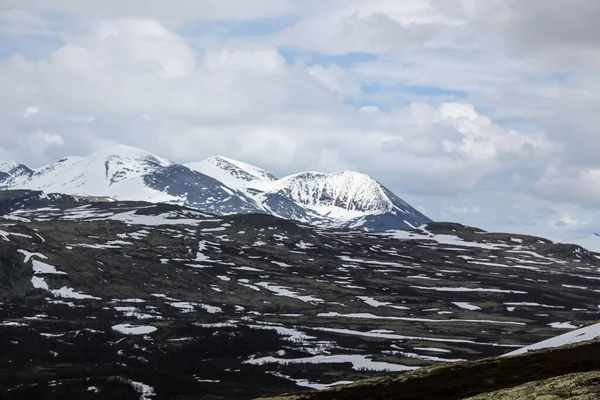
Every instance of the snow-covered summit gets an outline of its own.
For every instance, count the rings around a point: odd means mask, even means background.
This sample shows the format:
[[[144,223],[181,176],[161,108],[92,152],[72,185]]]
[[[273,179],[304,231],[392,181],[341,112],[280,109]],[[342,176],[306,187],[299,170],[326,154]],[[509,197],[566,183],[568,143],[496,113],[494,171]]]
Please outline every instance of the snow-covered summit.
[[[336,173],[304,172],[291,175],[277,180],[272,174],[258,167],[222,156],[215,156],[196,163],[185,164],[187,167],[212,177],[231,187],[242,190],[249,190],[250,194],[260,199],[273,194],[282,196],[307,209],[312,213],[334,219],[346,220],[370,214],[380,214],[390,211],[393,206],[391,201],[380,184],[368,175],[356,172],[345,171]]]
[[[222,156],[212,157],[200,162],[181,165],[134,147],[119,145],[98,152],[86,157],[68,157],[43,167],[33,170],[23,165],[11,166],[8,171],[0,174],[0,189],[29,189],[47,192],[105,197],[126,200],[175,203],[217,214],[252,213],[267,213],[280,217],[328,227],[347,227],[374,231],[379,230],[408,228],[421,225],[431,221],[368,175],[349,171],[334,173],[304,172],[277,179],[264,169]]]
[[[117,198],[136,200],[147,200],[155,198],[156,193],[148,193],[141,180],[143,175],[174,163],[143,150],[123,145],[113,147],[102,150],[86,157],[68,157],[51,164],[32,170],[28,173],[12,174],[11,178],[3,183],[3,187],[11,189],[30,189],[69,194],[85,194],[95,196],[109,196]],[[168,200],[163,196],[157,196],[163,201]]]
[[[261,212],[265,212],[281,217],[324,226],[362,228],[372,230],[407,228],[420,225],[431,221],[368,175],[350,171],[332,173],[312,172],[301,172],[278,179],[268,172],[258,167],[222,156],[216,156],[197,163],[185,164],[188,168],[200,172],[242,192],[259,206]]]
[[[7,173],[15,167],[18,165],[14,162],[0,161],[0,172],[4,172]]]
[[[247,186],[251,183],[257,181],[274,181],[276,178],[264,169],[239,161],[222,156],[213,156],[202,161],[185,164],[185,166],[191,169],[202,173],[220,181],[229,186],[237,188],[242,188]]]
[[[330,218],[346,220],[370,214],[380,214],[390,211],[393,206],[391,201],[379,183],[369,176],[361,173],[345,171],[336,173],[304,172],[288,176],[276,181],[254,184],[253,187],[267,193],[278,194],[288,198],[316,213]]]
[[[34,170],[37,174],[46,174],[51,171],[62,171],[58,173],[80,173],[99,175],[98,178],[105,180],[112,184],[135,177],[154,169],[167,166],[174,163],[141,149],[123,145],[118,145],[113,147],[99,151],[87,157],[70,157],[64,158],[57,162],[41,168]]]

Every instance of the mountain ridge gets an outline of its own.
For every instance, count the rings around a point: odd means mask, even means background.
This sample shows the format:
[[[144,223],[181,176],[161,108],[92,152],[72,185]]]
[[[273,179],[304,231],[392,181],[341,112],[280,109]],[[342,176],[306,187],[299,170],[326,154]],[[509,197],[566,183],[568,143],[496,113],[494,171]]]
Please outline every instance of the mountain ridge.
[[[266,180],[277,180],[274,176],[265,170],[261,168],[226,157],[219,155],[211,157],[199,162],[186,163],[184,166],[197,171],[203,173],[229,185],[238,186],[243,186],[257,180],[261,181]]]
[[[121,200],[163,202],[192,207],[203,211],[221,215],[243,213],[264,213],[325,227],[360,229],[368,231],[414,228],[432,221],[370,176],[359,172],[345,171],[332,173],[312,172],[301,172],[277,179],[274,175],[259,167],[222,156],[214,156],[199,162],[179,164],[140,149],[124,145],[118,145],[84,157],[68,157],[39,168],[32,169],[22,164],[0,163],[4,171],[0,173],[0,189],[7,190],[27,189],[58,193],[110,197]]]
[[[600,234],[596,233],[592,233],[586,237],[580,239],[572,240],[567,243],[575,244],[594,252],[600,252]]]

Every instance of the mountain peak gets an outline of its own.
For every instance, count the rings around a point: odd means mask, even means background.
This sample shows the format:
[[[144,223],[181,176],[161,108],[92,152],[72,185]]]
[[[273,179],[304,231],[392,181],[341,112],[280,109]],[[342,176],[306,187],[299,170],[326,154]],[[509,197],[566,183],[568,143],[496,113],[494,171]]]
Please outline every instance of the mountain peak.
[[[0,162],[0,172],[4,172],[6,173],[8,172],[17,166],[17,164],[13,162],[1,161]]]
[[[277,179],[274,176],[265,170],[256,166],[232,159],[224,156],[218,155],[206,159],[200,162],[185,164],[188,168],[202,173],[218,180],[229,186],[237,188],[242,188],[247,186],[252,183],[267,181],[273,181]]]
[[[0,189],[26,189],[41,190],[49,193],[82,194],[93,196],[109,196],[116,199],[126,200],[176,203],[218,214],[247,213],[267,213],[283,218],[301,221],[322,226],[359,228],[369,230],[399,229],[422,225],[431,221],[368,175],[352,171],[344,171],[332,173],[304,172],[277,179],[264,169],[220,155],[208,158],[200,162],[179,165],[141,149],[125,145],[117,145],[97,152],[87,157],[69,157],[35,170],[22,166],[0,174]]]
[[[129,198],[134,198],[141,195],[146,189],[142,181],[144,175],[173,164],[169,161],[146,151],[129,146],[119,145],[104,149],[86,157],[68,157],[34,170],[26,168],[21,171],[10,170],[11,177],[3,181],[4,188],[17,188],[41,190],[48,192],[71,194],[84,194],[96,196],[109,196]]]
[[[218,155],[210,157],[202,161],[213,162],[228,162],[233,164],[240,163],[242,163],[241,162],[222,155]]]
[[[303,172],[286,177],[274,182],[266,182],[259,185],[261,189],[267,192],[280,194],[291,199],[318,214],[342,220],[360,217],[370,214],[380,214],[391,211],[393,205],[380,184],[368,175],[350,171],[343,171],[334,173],[310,172]]]
[[[145,150],[127,145],[123,145],[119,144],[111,147],[100,150],[89,156],[84,158],[92,158],[96,159],[101,158],[107,158],[113,156],[117,156],[121,158],[128,159],[136,159],[140,160],[147,159],[153,159],[163,164],[168,165],[172,164],[171,162]]]

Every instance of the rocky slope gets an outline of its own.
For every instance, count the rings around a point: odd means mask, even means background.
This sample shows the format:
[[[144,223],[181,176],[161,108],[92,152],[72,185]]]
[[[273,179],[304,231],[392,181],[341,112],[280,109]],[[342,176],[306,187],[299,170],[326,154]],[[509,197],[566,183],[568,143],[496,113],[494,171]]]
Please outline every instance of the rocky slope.
[[[599,256],[574,245],[560,245],[541,238],[487,232],[454,224],[432,223],[415,230],[378,233],[317,228],[265,215],[215,216],[177,205],[111,201],[20,191],[4,192],[0,198],[0,338],[5,345],[0,347],[0,388],[5,398],[121,398],[240,399],[325,388],[350,381],[408,371],[435,364],[502,355],[598,319]]]
[[[162,202],[182,205],[221,215],[257,213],[263,213],[326,227],[349,227],[372,231],[418,227],[430,220],[369,176],[353,172],[345,172],[333,174],[313,173],[301,173],[278,180],[268,172],[252,165],[222,157],[213,157],[198,163],[179,165],[142,150],[126,146],[117,146],[86,157],[71,157],[35,170],[23,165],[0,163],[0,189],[25,189],[40,190],[50,193],[81,194],[91,196],[104,196],[120,200]]]
[[[600,348],[600,341],[595,339],[600,336],[600,323],[568,334],[555,337],[555,341],[563,343],[559,346],[544,347],[540,350],[525,353],[515,356],[463,362],[430,367],[400,375],[362,381],[315,393],[296,394],[273,397],[269,400],[310,400],[327,399],[352,400],[357,399],[392,400],[518,400],[531,399],[560,400],[568,399],[585,400],[596,400],[600,391],[600,362],[595,355]],[[574,336],[562,341],[565,336]],[[586,339],[576,339],[580,335]]]

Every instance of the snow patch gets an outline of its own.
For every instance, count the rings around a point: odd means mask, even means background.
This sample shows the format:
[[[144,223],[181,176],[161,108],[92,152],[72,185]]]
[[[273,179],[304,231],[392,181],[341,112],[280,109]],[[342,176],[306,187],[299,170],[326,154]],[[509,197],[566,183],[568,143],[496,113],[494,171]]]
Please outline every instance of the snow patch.
[[[583,342],[583,341],[592,340],[600,337],[600,323],[571,331],[562,335],[558,336],[527,346],[521,348],[512,352],[502,355],[505,356],[509,356],[523,354],[533,350],[553,348],[569,344]]]
[[[406,366],[397,364],[393,364],[385,362],[378,362],[374,361],[369,357],[361,355],[318,355],[312,357],[289,359],[279,358],[270,356],[259,358],[254,358],[244,361],[245,364],[258,365],[262,365],[272,363],[277,363],[282,365],[297,364],[318,364],[341,363],[352,363],[353,369],[356,370],[383,371],[406,371],[418,369],[419,367]]]
[[[481,308],[477,306],[471,304],[467,302],[453,302],[453,304],[460,308],[473,311],[477,310],[481,310]]]
[[[144,335],[154,332],[158,329],[153,326],[134,325],[128,324],[121,324],[112,326],[112,329],[120,333],[130,335]]]

